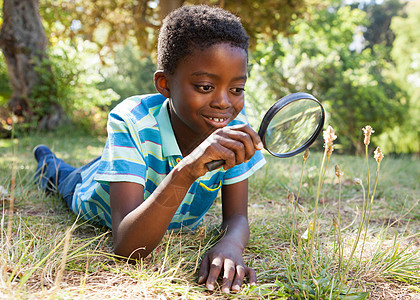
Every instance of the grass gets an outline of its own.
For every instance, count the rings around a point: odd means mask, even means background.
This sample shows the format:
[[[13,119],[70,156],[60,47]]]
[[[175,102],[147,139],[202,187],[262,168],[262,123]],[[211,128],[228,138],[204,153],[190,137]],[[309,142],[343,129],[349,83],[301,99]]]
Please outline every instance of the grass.
[[[70,212],[59,197],[45,194],[32,185],[31,180],[35,165],[31,149],[38,143],[48,144],[61,158],[76,166],[86,163],[101,153],[105,139],[72,132],[63,132],[51,134],[40,134],[35,137],[25,137],[18,140],[0,140],[1,255],[0,297],[14,299],[114,298],[223,299],[227,298],[258,299],[304,299],[304,295],[312,299],[365,299],[369,293],[369,299],[420,299],[420,208],[418,204],[420,192],[420,160],[414,156],[398,157],[386,156],[382,163],[361,260],[360,260],[361,242],[348,262],[353,244],[356,238],[363,207],[362,187],[353,183],[353,177],[361,178],[367,189],[366,166],[365,158],[336,154],[331,156],[318,199],[317,216],[317,235],[312,259],[314,263],[313,273],[308,277],[307,272],[310,246],[303,236],[313,218],[322,153],[311,152],[302,174],[302,155],[284,160],[267,156],[268,166],[256,173],[250,181],[249,213],[251,238],[244,254],[246,262],[256,270],[259,284],[255,287],[244,284],[242,292],[226,295],[217,290],[212,293],[196,283],[200,258],[215,242],[219,235],[218,227],[221,221],[221,205],[218,199],[205,218],[204,223],[195,233],[168,233],[157,249],[147,258],[135,265],[128,263],[112,254],[111,234],[104,228],[98,228],[79,220]],[[346,283],[341,286],[337,276],[340,256],[344,265],[349,264]],[[288,195],[298,193],[301,174],[303,175],[299,198],[299,209],[289,201]],[[376,162],[369,158],[371,192],[375,181]],[[338,197],[340,197],[340,239],[333,221],[338,214]],[[339,183],[334,171],[334,165],[339,165],[343,173],[339,196]],[[343,255],[339,256],[337,241],[341,241]],[[10,219],[7,212],[13,204],[13,214]],[[364,240],[365,226],[359,239]]]

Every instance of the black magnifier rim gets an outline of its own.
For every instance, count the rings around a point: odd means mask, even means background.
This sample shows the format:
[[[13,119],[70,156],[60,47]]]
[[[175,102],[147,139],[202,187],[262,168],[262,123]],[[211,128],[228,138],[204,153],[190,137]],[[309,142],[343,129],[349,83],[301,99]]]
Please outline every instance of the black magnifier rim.
[[[258,133],[263,143],[264,147],[268,152],[274,156],[284,158],[293,156],[298,154],[302,152],[308,148],[316,139],[322,130],[324,125],[325,119],[325,112],[323,107],[319,101],[312,95],[307,93],[301,92],[290,94],[276,101],[270,108],[265,115],[261,123]],[[282,108],[291,103],[302,99],[307,99],[315,101],[320,106],[321,110],[321,116],[320,120],[316,129],[312,135],[305,143],[295,150],[284,153],[279,153],[273,152],[267,148],[265,141],[265,136],[268,126],[270,122],[273,118]]]

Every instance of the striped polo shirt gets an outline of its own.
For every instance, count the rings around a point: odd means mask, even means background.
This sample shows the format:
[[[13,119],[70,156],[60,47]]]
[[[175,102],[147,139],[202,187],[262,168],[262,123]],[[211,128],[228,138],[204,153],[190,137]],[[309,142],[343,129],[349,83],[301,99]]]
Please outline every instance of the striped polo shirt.
[[[183,158],[175,137],[170,121],[168,111],[168,99],[159,94],[136,96],[126,99],[114,108],[109,115],[107,128],[108,136],[101,159],[82,172],[82,182],[76,186],[72,204],[72,210],[86,219],[112,228],[109,189],[109,182],[131,182],[140,184],[144,186],[144,200],[148,198],[165,177]],[[221,168],[207,173],[195,181],[191,186],[172,219],[168,229],[193,229],[199,224],[217,196],[221,186],[239,182],[247,178],[264,165],[265,160],[261,152],[257,151],[250,161],[236,166],[228,170]],[[239,115],[228,126],[247,122],[244,108]]]

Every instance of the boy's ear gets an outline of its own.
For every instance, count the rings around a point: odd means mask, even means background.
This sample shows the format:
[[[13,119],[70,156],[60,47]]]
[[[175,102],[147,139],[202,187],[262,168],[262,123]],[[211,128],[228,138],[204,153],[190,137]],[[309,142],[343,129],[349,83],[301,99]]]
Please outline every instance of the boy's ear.
[[[154,83],[156,88],[158,92],[167,98],[170,98],[170,92],[168,78],[168,74],[163,71],[159,70],[155,72],[154,77]]]

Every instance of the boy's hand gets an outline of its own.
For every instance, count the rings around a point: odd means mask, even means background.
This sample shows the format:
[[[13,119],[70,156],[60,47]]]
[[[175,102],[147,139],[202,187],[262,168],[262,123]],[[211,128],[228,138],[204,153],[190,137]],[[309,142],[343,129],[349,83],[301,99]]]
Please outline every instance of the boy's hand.
[[[191,154],[187,156],[185,162],[189,162],[194,166],[193,170],[197,173],[197,177],[204,175],[208,170],[205,164],[215,160],[225,160],[224,169],[229,169],[237,165],[250,160],[254,154],[256,150],[261,150],[263,147],[261,140],[257,133],[249,126],[245,124],[241,125],[229,126],[222,128],[216,130],[195,149]]]
[[[205,282],[208,289],[213,290],[216,286],[219,275],[223,276],[222,286],[221,290],[226,293],[230,291],[239,291],[245,277],[247,275],[250,285],[256,285],[256,274],[253,269],[245,266],[243,260],[241,247],[235,243],[222,239],[210,250],[204,256],[200,266],[198,283],[201,284]]]

